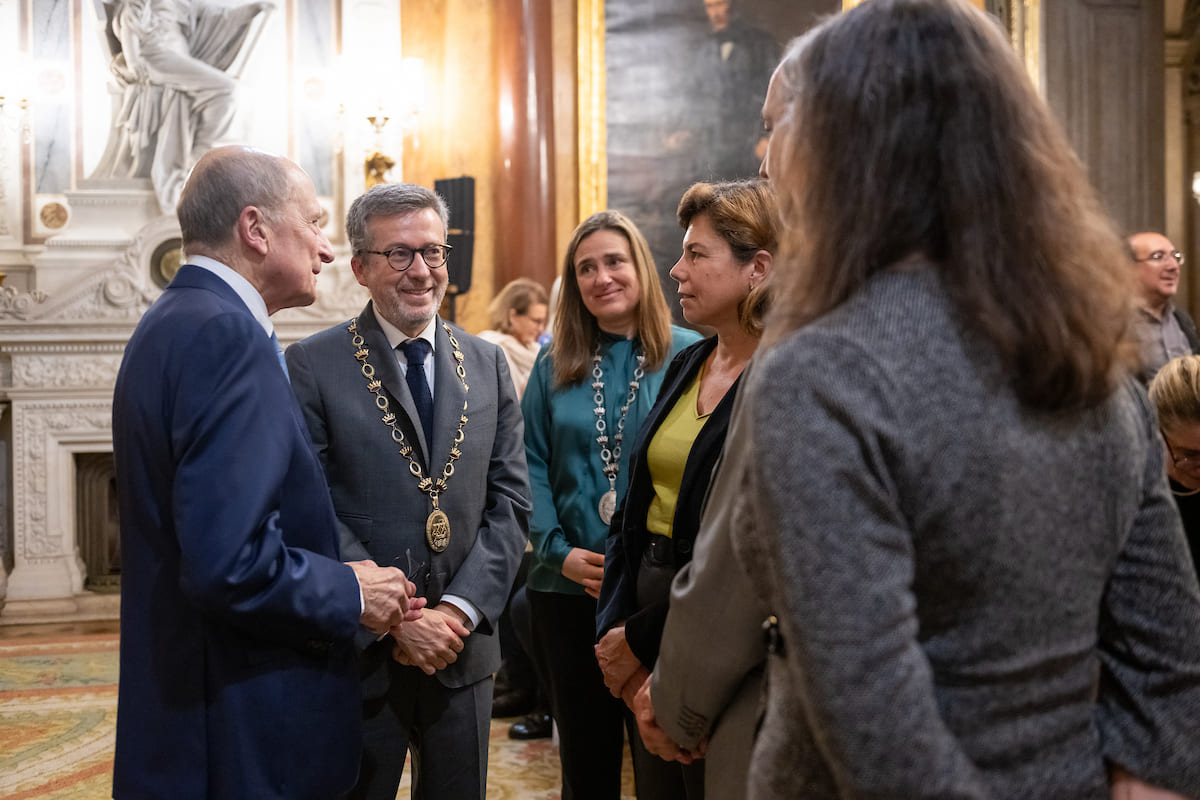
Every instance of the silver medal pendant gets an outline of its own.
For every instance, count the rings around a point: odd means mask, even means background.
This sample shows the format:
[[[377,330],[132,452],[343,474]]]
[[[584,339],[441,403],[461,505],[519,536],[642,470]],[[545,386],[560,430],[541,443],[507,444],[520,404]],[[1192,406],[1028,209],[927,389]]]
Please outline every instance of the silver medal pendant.
[[[605,525],[609,525],[614,515],[616,508],[616,493],[614,489],[609,489],[601,498],[598,505],[598,511],[600,518]]]

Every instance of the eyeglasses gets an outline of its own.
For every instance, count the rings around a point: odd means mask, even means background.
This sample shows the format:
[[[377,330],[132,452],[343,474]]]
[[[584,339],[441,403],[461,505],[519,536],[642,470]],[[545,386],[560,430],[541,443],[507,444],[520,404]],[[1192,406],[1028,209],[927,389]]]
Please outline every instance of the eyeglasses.
[[[452,246],[445,244],[439,245],[428,245],[422,248],[416,249],[400,246],[384,251],[363,250],[359,253],[377,254],[385,256],[390,267],[397,271],[406,271],[412,264],[417,253],[420,253],[425,264],[430,268],[438,268],[444,266]]]
[[[1179,250],[1173,251],[1158,250],[1151,253],[1146,258],[1135,258],[1134,261],[1139,263],[1149,261],[1160,262],[1168,256],[1171,256],[1180,267],[1185,263],[1185,256]]]
[[[1185,451],[1184,456],[1176,456],[1174,449],[1170,441],[1164,432],[1160,431],[1163,441],[1167,448],[1168,454],[1176,468],[1181,470],[1192,471],[1200,470],[1200,452],[1192,451]]]

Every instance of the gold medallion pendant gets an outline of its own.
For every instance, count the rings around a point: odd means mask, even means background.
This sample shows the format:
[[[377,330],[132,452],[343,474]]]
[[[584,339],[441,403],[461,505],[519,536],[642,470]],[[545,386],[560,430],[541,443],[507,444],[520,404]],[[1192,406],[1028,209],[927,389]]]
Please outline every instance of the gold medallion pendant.
[[[440,553],[446,550],[450,540],[450,527],[447,515],[439,509],[434,509],[427,519],[426,528],[426,538],[429,548],[434,552]]]

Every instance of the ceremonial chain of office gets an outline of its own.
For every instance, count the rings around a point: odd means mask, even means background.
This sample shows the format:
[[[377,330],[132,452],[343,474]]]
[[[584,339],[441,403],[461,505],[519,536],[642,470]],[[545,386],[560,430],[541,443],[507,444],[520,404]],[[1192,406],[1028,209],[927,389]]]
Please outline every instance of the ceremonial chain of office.
[[[609,437],[606,430],[603,372],[601,368],[601,354],[598,347],[593,355],[593,383],[597,436],[596,441],[599,445],[603,471],[609,482],[609,489],[601,498],[598,505],[598,512],[603,524],[610,524],[616,509],[616,481],[620,468],[621,447],[626,416],[629,408],[635,401],[641,380],[644,376],[644,355],[639,352],[636,356],[636,366],[630,383],[626,400],[620,411],[613,447],[609,448]]]
[[[460,445],[465,438],[464,427],[469,419],[465,400],[449,456],[443,468],[441,476],[435,479],[424,474],[422,466],[413,458],[413,448],[405,439],[404,433],[398,425],[396,415],[390,411],[389,399],[382,391],[381,381],[375,377],[375,370],[368,360],[369,350],[363,337],[357,331],[357,320],[352,320],[347,329],[351,335],[355,351],[354,355],[361,365],[361,371],[367,382],[367,389],[374,394],[377,407],[383,412],[382,422],[390,428],[393,441],[398,445],[400,454],[408,460],[410,471],[418,481],[418,488],[429,496],[433,509],[427,520],[426,529],[426,541],[431,550],[440,553],[446,549],[450,540],[450,528],[448,516],[439,509],[439,495],[446,490],[448,480],[454,473],[453,463],[461,456]],[[463,386],[465,392],[469,392],[464,365],[464,356],[457,341],[448,324],[442,322],[453,349],[453,357],[457,363],[456,372]]]

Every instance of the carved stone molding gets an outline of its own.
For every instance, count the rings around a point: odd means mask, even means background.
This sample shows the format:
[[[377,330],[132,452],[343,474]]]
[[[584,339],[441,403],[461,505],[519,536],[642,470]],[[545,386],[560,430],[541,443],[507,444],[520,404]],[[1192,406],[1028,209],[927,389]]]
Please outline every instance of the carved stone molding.
[[[12,361],[12,387],[18,389],[41,388],[51,390],[59,390],[71,388],[99,388],[110,390],[114,386],[122,355],[118,353],[105,355],[46,355],[14,357]]]
[[[64,496],[73,481],[73,446],[85,451],[111,449],[111,404],[108,398],[70,400],[14,401],[12,407],[13,429],[13,499],[15,576],[23,562],[37,563],[46,559],[74,558],[74,525],[68,510],[74,505],[73,498]]]
[[[11,316],[24,319],[29,317],[40,304],[44,303],[48,296],[43,292],[36,290],[28,292],[20,292],[11,287],[0,287],[0,318]]]

